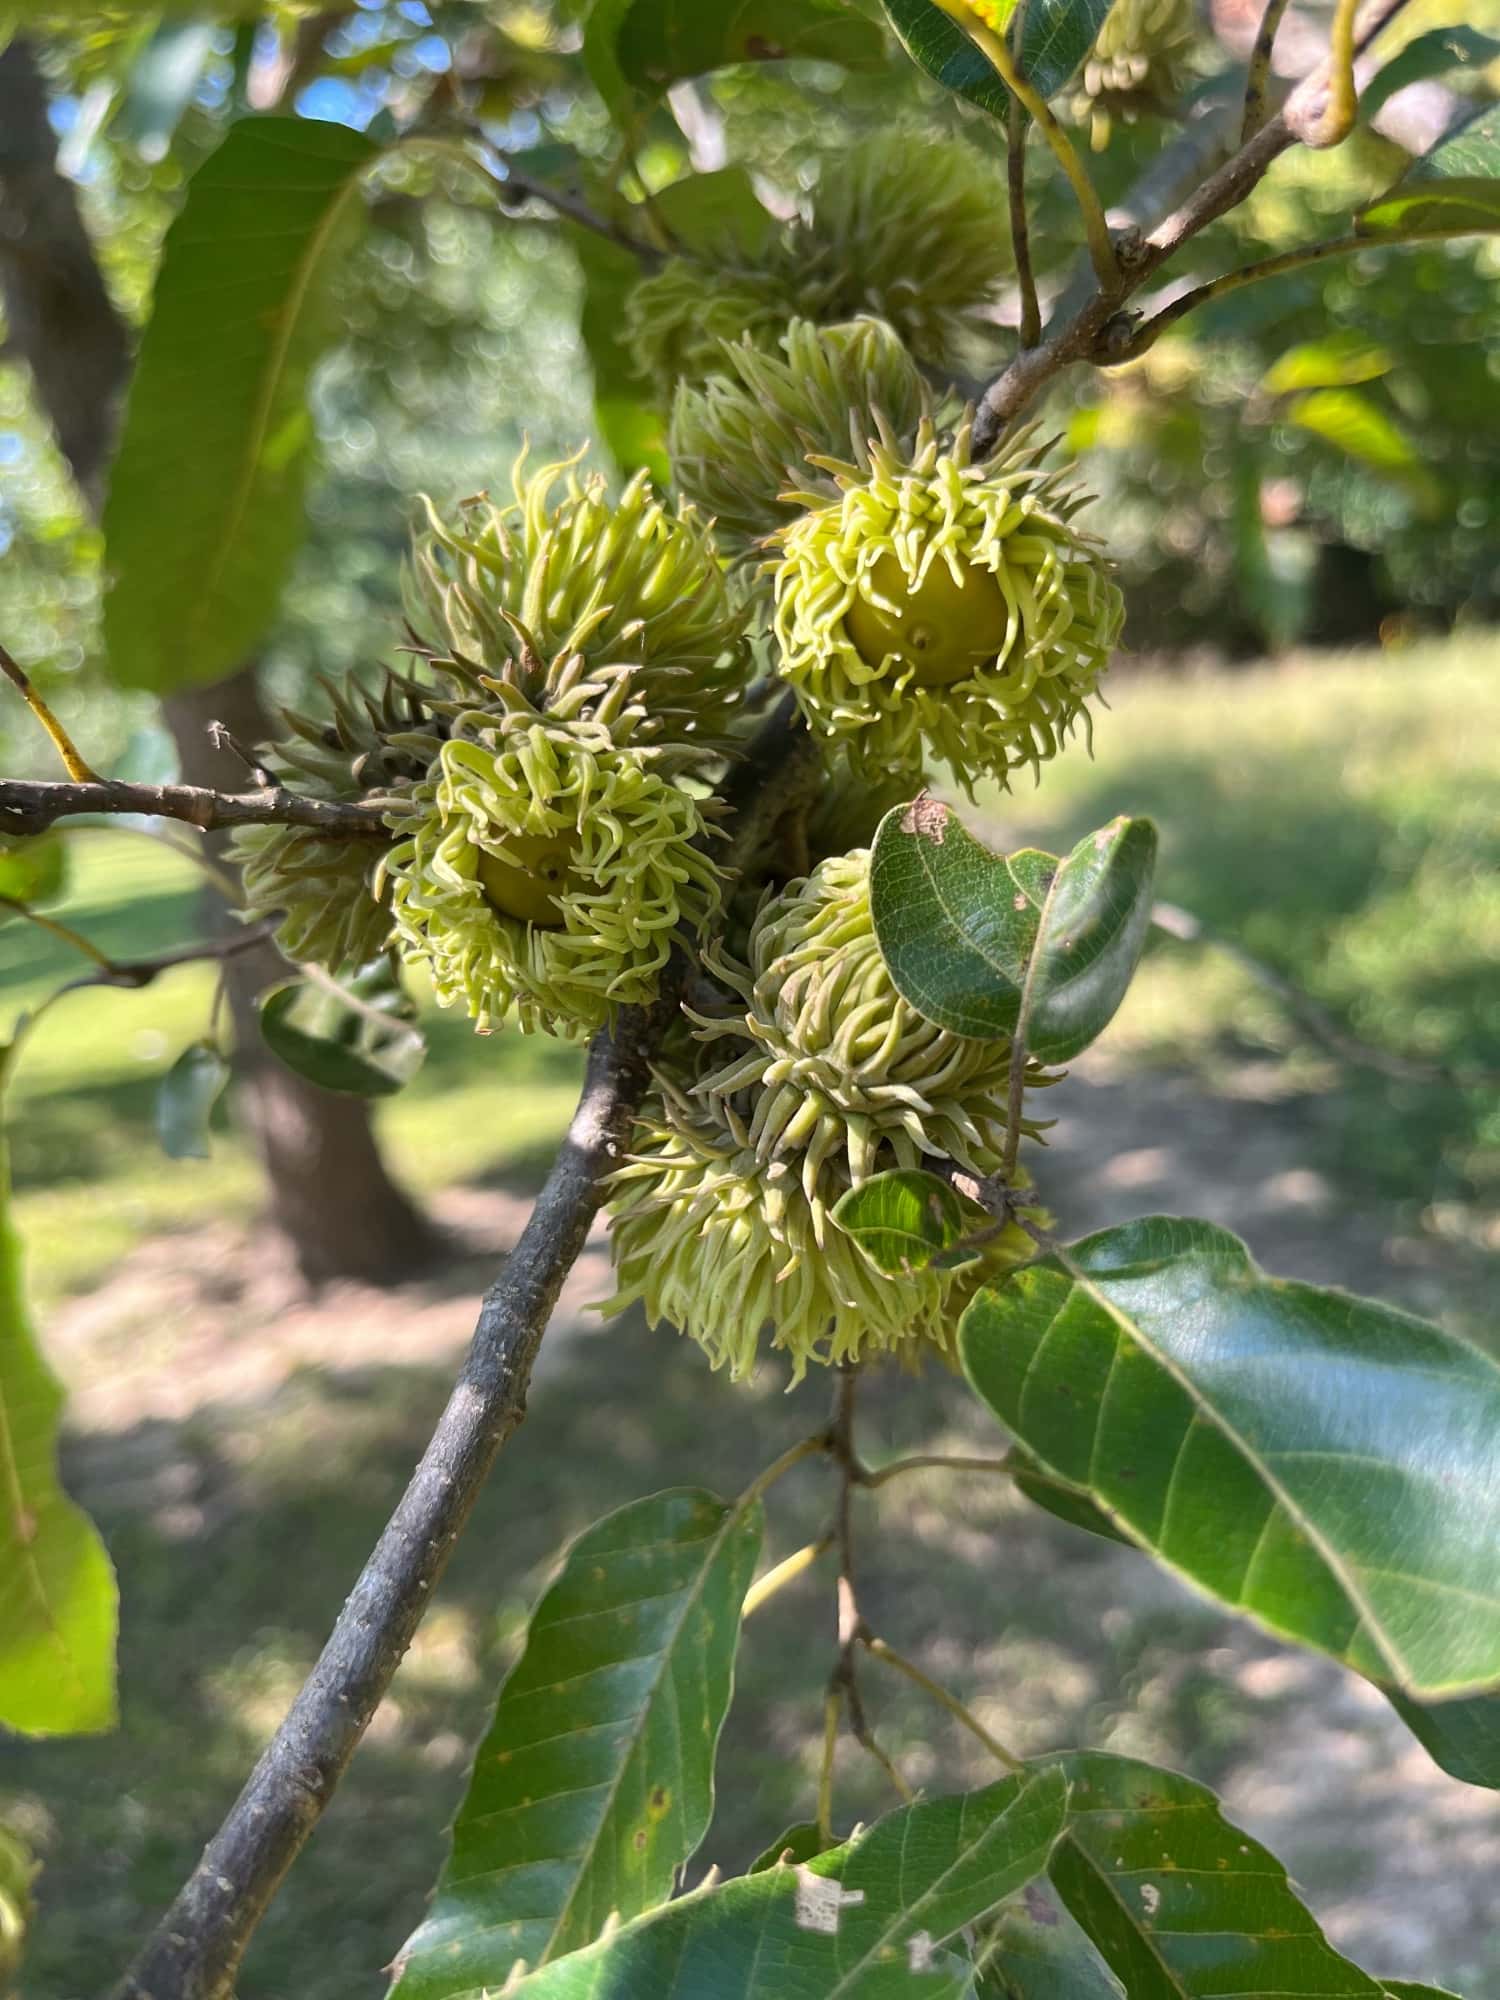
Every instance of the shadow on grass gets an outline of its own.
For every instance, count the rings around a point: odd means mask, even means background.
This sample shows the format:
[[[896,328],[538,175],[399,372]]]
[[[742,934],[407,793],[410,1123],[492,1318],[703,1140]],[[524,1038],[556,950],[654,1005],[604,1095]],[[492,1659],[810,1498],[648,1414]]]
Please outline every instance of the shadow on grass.
[[[1236,756],[1231,742],[1219,758],[1166,753],[1132,759],[1128,772],[1091,768],[1069,790],[1065,817],[1045,827],[1046,843],[1066,846],[1123,809],[1155,818],[1163,838],[1158,890],[1267,962],[1379,1049],[1417,1056],[1452,1070],[1500,1073],[1500,1020],[1492,950],[1493,918],[1478,900],[1500,876],[1500,824],[1476,813],[1460,828],[1452,809],[1404,791],[1387,805],[1341,791],[1336,755]],[[1309,1129],[1318,1165],[1354,1195],[1365,1192],[1400,1204],[1410,1219],[1436,1202],[1491,1202],[1500,1190],[1500,1094],[1493,1082],[1403,1081],[1373,1067],[1346,1063]],[[1036,838],[1023,798],[1011,824],[997,811],[992,828],[1013,846],[1016,823]],[[1417,888],[1424,869],[1436,870],[1430,897]],[[1152,950],[1169,954],[1181,948],[1158,937]]]

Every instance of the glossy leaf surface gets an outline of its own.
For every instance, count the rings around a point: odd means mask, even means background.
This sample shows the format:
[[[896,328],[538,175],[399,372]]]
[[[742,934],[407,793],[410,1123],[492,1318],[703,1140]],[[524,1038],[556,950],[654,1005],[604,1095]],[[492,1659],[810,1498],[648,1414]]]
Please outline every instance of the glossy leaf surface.
[[[973,1965],[944,1949],[944,1942],[1041,1871],[1064,1821],[1065,1789],[1060,1772],[1025,1774],[967,1796],[919,1802],[886,1816],[856,1839],[800,1866],[776,1866],[671,1904],[600,1944],[545,1968],[517,1985],[517,2000],[618,2000],[637,1995],[655,2000],[913,2000],[961,2000],[973,1990]]]
[[[678,1869],[698,1845],[712,1813],[714,1753],[731,1690],[742,1603],[761,1546],[761,1509],[739,1512],[707,1493],[683,1488],[630,1504],[584,1532],[532,1617],[524,1653],[504,1685],[493,1723],[480,1748],[430,1914],[402,1951],[393,2000],[431,2000],[501,1988],[518,1959],[535,1968],[591,1943],[613,1913],[627,1920],[666,1900]]]
[[[183,207],[169,229],[128,401],[104,516],[106,556],[105,642],[113,678],[158,693],[217,680],[239,666],[259,643],[275,614],[280,591],[303,536],[303,494],[315,447],[307,380],[333,329],[329,281],[360,216],[359,177],[381,150],[367,136],[342,126],[287,116],[239,121],[192,178]]]
[[[958,1242],[966,1228],[963,1206],[953,1189],[939,1177],[921,1170],[900,1169],[882,1173],[841,1195],[833,1210],[834,1220],[881,1270],[893,1275],[921,1268]],[[976,1210],[976,1221],[981,1225],[985,1218]]]
[[[374,1098],[394,1094],[406,1086],[426,1058],[426,1041],[414,1020],[414,1011],[387,959],[380,959],[338,983],[338,989],[312,980],[292,981],[271,990],[259,1002],[259,1024],[264,1042],[285,1066],[321,1088],[339,1094]]]
[[[985,1040],[1014,1035],[1024,1019],[1028,1052],[1045,1062],[1068,1061],[1104,1031],[1126,992],[1149,930],[1157,840],[1151,821],[1121,818],[1087,837],[1062,861],[1032,848],[1001,857],[968,834],[950,808],[928,798],[891,810],[878,829],[871,857],[871,898],[876,937],[897,989],[923,1016],[954,1033]]]
[[[1038,1881],[1010,1900],[985,1929],[977,1956],[982,1967],[977,2000],[1127,2000],[1126,1992],[1050,1885]]]
[[[1390,190],[1364,209],[1355,221],[1362,234],[1400,238],[1500,230],[1500,104],[1487,106],[1414,163]]]
[[[154,1110],[156,1132],[164,1153],[171,1159],[209,1158],[209,1125],[211,1114],[230,1077],[229,1065],[215,1045],[201,1040],[189,1046],[175,1062],[158,1087]]]
[[[1426,1695],[1474,1691],[1500,1679],[1500,1492],[1493,1441],[1500,1432],[1500,1367],[1477,1350],[1414,1317],[1337,1292],[1265,1278],[1237,1238],[1212,1224],[1156,1217],[1097,1234],[981,1292],[965,1314],[959,1343],[969,1379],[992,1410],[1047,1470],[1087,1495],[1137,1541],[1210,1595],[1374,1678]]]
[[[1069,1782],[1069,1821],[1049,1864],[1050,1882],[1133,2000],[1249,2000],[1249,1996],[1296,1996],[1298,2000],[1382,2000],[1381,1985],[1336,1952],[1292,1889],[1283,1866],[1262,1846],[1227,1820],[1214,1793],[1193,1780],[1132,1759],[1085,1751],[1059,1760]]]
[[[885,8],[900,41],[914,62],[936,81],[998,119],[1007,117],[1011,96],[997,72],[956,21],[932,0],[884,0]]]
[[[57,1471],[57,1445],[63,1394],[39,1351],[23,1293],[21,1244],[10,1213],[10,1192],[4,1132],[0,1124],[0,1726],[26,1734],[91,1733],[112,1728],[115,1718],[116,1585],[112,1567],[95,1527],[62,1490]],[[14,1050],[0,1050],[0,1111],[6,1071]]]

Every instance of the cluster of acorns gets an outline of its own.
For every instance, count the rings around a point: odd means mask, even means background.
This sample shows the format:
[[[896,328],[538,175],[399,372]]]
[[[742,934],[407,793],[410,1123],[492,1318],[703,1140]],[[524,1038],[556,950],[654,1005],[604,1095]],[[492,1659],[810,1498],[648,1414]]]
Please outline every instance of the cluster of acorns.
[[[278,766],[303,791],[378,804],[393,839],[373,863],[358,843],[285,827],[242,833],[238,845],[251,912],[279,913],[286,952],[338,970],[391,947],[428,965],[438,999],[464,1005],[476,1022],[580,1038],[655,995],[674,944],[723,934],[703,955],[709,1001],[672,1032],[612,1194],[618,1308],[638,1298],[739,1374],[751,1369],[767,1326],[799,1375],[809,1361],[945,1347],[967,1291],[1031,1244],[1019,1226],[988,1232],[982,1257],[894,1277],[881,1273],[832,1215],[842,1194],[885,1169],[943,1162],[982,1180],[1005,1159],[1008,1044],[968,1040],[932,1025],[897,995],[874,937],[865,846],[885,807],[915,795],[935,758],[968,790],[1050,757],[1085,713],[1121,627],[1122,601],[1099,547],[1075,522],[1079,503],[1029,435],[976,462],[965,416],[935,400],[911,350],[933,306],[897,296],[862,265],[867,203],[827,194],[816,270],[829,300],[884,298],[888,317],[757,326],[679,384],[670,424],[676,502],[638,475],[617,498],[576,464],[516,472],[511,505],[468,501],[448,520],[429,509],[411,563],[411,629],[420,636],[417,666],[354,698],[335,692],[331,724],[290,716]],[[733,882],[724,869],[714,796],[765,681],[788,684],[827,761],[823,793]],[[993,292],[996,256],[938,267],[941,311],[963,322]],[[933,147],[926,170],[951,204],[968,171],[962,147]],[[712,279],[697,272],[701,320],[712,321]]]

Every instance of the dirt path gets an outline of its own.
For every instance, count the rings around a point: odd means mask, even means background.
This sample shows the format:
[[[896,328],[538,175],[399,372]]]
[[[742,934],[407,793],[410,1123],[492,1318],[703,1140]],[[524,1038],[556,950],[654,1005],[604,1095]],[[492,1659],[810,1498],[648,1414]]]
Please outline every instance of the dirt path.
[[[525,1216],[524,1194],[501,1186],[450,1196],[444,1216],[471,1249],[442,1280],[383,1294],[346,1286],[303,1300],[264,1248],[223,1225],[148,1242],[96,1294],[56,1314],[48,1342],[73,1391],[69,1477],[104,1524],[122,1573],[126,1728],[106,1743],[0,1749],[0,1780],[49,1854],[31,1995],[69,2000],[105,1985],[218,1816],[249,1756],[300,1677],[420,1445],[473,1319],[475,1295]],[[1336,1941],[1386,1976],[1440,1978],[1471,2000],[1496,1990],[1500,1966],[1500,1799],[1436,1772],[1373,1690],[1208,1608],[1140,1557],[1061,1528],[994,1481],[907,1481],[865,1529],[868,1610],[882,1630],[959,1688],[998,1732],[1026,1752],[1078,1741],[1158,1758],[1220,1786],[1234,1815],[1289,1862]],[[539,1370],[532,1410],[346,1788],[247,1967],[242,2000],[340,2000],[381,1991],[378,1971],[421,1910],[467,1751],[557,1545],[609,1506],[679,1480],[733,1488],[819,1418],[824,1383],[785,1399],[769,1377],[744,1391],[708,1375],[691,1346],[628,1321],[605,1330],[583,1308],[608,1290],[607,1258],[595,1240],[571,1280]],[[1308,1104],[1264,1101],[1253,1070],[1235,1095],[1206,1099],[1186,1080],[1116,1070],[1098,1057],[1078,1070],[1053,1137],[1043,1185],[1070,1233],[1160,1209],[1231,1222],[1269,1268],[1441,1310],[1450,1273],[1372,1214],[1353,1215],[1306,1164]],[[806,1807],[831,1613],[825,1577],[777,1598],[748,1633],[706,1858],[737,1866]],[[867,1384],[866,1451],[994,1449],[995,1431],[955,1383],[933,1372]],[[943,1788],[989,1775],[904,1682],[868,1687],[883,1739],[916,1783]],[[823,1528],[828,1494],[810,1470],[775,1496],[771,1553],[783,1554]],[[861,1761],[840,1765],[845,1814],[869,1817],[888,1803]]]

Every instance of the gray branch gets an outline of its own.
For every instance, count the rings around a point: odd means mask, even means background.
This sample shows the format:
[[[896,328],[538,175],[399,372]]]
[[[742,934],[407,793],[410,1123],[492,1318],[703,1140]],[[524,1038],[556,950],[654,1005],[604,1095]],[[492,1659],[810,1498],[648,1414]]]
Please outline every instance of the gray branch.
[[[89,783],[0,779],[0,838],[38,834],[64,818],[99,814],[161,817],[190,824],[207,833],[240,826],[281,825],[311,828],[335,837],[391,838],[377,810],[359,803],[318,800],[277,787],[235,794],[192,785],[151,785],[109,781]]]
[[[117,2000],[228,2000],[248,1941],[329,1801],[412,1638],[494,1461],[524,1417],[529,1380],[549,1317],[602,1200],[602,1182],[623,1155],[636,1111],[650,1083],[650,1067],[689,973],[687,956],[677,953],[654,1007],[623,1009],[612,1034],[602,1030],[590,1047],[584,1087],[568,1133],[513,1253],[483,1300],[467,1361],[414,1476],[349,1597],[316,1666],[192,1875],[117,1992]],[[818,771],[817,753],[786,699],[765,724],[728,789],[731,866],[742,865],[780,816],[809,788]]]

